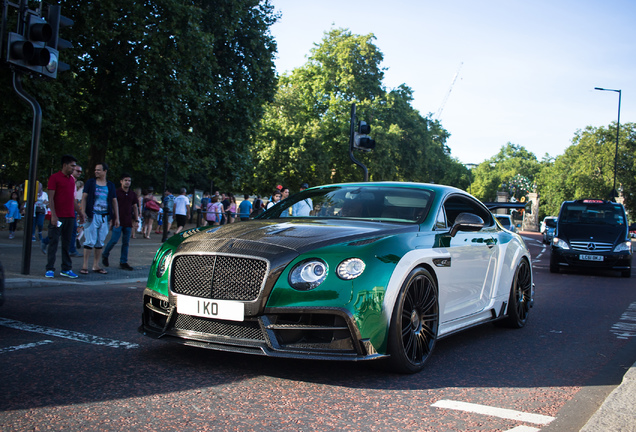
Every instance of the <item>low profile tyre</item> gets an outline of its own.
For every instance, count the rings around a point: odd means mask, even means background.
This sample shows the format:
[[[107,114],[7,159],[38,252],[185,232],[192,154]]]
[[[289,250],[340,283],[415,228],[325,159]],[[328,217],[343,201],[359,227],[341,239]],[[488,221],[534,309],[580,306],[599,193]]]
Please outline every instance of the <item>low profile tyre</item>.
[[[625,278],[630,278],[631,276],[631,267],[627,270],[625,270],[621,272],[621,276]]]
[[[439,324],[439,313],[438,288],[430,272],[422,268],[415,268],[407,277],[398,295],[394,309],[389,332],[388,349],[390,354],[389,365],[391,370],[401,373],[416,373],[421,371],[433,350],[437,339]]]
[[[525,326],[529,313],[531,297],[532,283],[530,264],[527,260],[522,259],[516,269],[510,293],[507,315],[507,317],[495,323],[499,325],[510,328],[521,328]]]

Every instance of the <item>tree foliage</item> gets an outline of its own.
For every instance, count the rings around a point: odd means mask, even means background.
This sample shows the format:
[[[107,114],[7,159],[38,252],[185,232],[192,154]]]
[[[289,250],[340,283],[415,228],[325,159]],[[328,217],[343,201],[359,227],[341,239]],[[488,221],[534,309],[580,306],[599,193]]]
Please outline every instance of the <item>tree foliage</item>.
[[[614,182],[614,162],[617,154],[616,177],[617,188],[622,192],[626,209],[632,214],[636,214],[636,179],[633,175],[636,171],[636,123],[624,123],[620,128],[618,152],[616,153],[616,123],[607,127],[595,127],[589,126],[582,130],[577,131],[572,141],[572,145],[567,148],[564,154],[559,156],[540,173],[538,181],[541,195],[543,213],[557,215],[561,204],[565,200],[592,198],[609,199]]]
[[[276,80],[273,58],[277,48],[269,30],[277,17],[269,0],[195,0],[184,2],[173,0],[149,0],[138,2],[115,0],[61,1],[63,14],[75,20],[73,26],[64,37],[73,41],[74,48],[60,52],[63,60],[71,65],[71,73],[60,74],[56,81],[25,80],[25,89],[39,100],[44,112],[40,153],[40,177],[46,178],[49,172],[59,168],[59,156],[64,153],[76,154],[89,173],[96,162],[105,161],[111,165],[111,176],[127,171],[132,173],[138,185],[161,185],[164,172],[164,158],[168,158],[173,186],[205,184],[211,179],[228,189],[244,178],[251,164],[246,158],[251,136],[263,113],[263,106],[273,98]],[[10,72],[6,68],[1,71],[0,104],[4,124],[0,134],[0,139],[9,150],[5,157],[13,162],[15,170],[7,174],[20,176],[29,162],[30,110],[18,100],[10,85]]]
[[[485,201],[496,201],[497,191],[507,191],[510,196],[514,196],[518,199],[534,189],[535,177],[540,171],[542,167],[542,163],[538,161],[535,155],[520,145],[509,143],[500,149],[498,154],[483,162],[472,170],[473,176],[472,191],[475,196]]]
[[[268,105],[252,150],[252,157],[257,162],[253,180],[248,184],[255,190],[270,192],[263,185],[272,187],[277,184],[291,185],[292,190],[304,181],[313,185],[345,181],[358,181],[363,178],[362,171],[348,158],[351,104],[356,103],[358,120],[368,121],[372,129],[371,134],[377,143],[376,150],[368,153],[356,152],[355,157],[368,167],[371,180],[425,181],[444,182],[462,187],[468,187],[467,168],[450,156],[450,151],[445,143],[449,135],[438,122],[421,116],[411,105],[413,98],[411,89],[405,85],[389,91],[383,85],[384,72],[381,66],[383,55],[374,43],[374,35],[356,35],[345,29],[332,29],[324,35],[322,42],[313,48],[306,64],[280,77],[274,101]]]

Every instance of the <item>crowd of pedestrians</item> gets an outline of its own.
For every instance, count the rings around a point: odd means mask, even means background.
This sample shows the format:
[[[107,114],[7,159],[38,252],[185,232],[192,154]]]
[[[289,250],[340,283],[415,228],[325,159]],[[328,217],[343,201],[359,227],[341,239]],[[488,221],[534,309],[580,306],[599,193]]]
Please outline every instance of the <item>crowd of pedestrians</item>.
[[[79,277],[72,269],[72,257],[83,257],[83,265],[79,271],[80,274],[96,273],[107,274],[106,267],[110,266],[109,259],[116,245],[121,241],[119,268],[123,270],[134,270],[128,263],[129,242],[139,234],[149,240],[156,222],[158,228],[153,233],[162,234],[163,224],[170,235],[173,223],[177,223],[174,235],[184,230],[186,223],[196,216],[198,224],[216,226],[246,221],[259,215],[290,195],[290,189],[278,185],[268,199],[256,194],[250,202],[250,195],[244,194],[240,203],[232,193],[205,192],[194,214],[192,197],[187,195],[187,188],[181,188],[176,198],[168,187],[164,190],[160,200],[156,198],[153,187],[132,189],[133,178],[126,172],[119,177],[119,189],[107,178],[109,167],[104,162],[94,165],[94,176],[84,181],[80,180],[84,169],[72,155],[64,155],[61,159],[61,169],[49,177],[47,186],[38,183],[34,206],[34,221],[32,241],[40,241],[41,250],[47,257],[45,277],[54,278],[58,248],[61,244],[61,268],[59,275],[70,278]],[[24,217],[25,205],[20,199],[21,192],[17,189],[11,192],[9,200],[4,204],[10,240],[14,238],[18,222]],[[307,216],[312,209],[311,200],[307,199],[291,207],[290,216]],[[299,190],[305,190],[309,186],[304,182]],[[47,233],[43,234],[47,219],[49,223]],[[89,259],[93,255],[92,265],[89,270]],[[105,243],[110,232],[110,242]]]

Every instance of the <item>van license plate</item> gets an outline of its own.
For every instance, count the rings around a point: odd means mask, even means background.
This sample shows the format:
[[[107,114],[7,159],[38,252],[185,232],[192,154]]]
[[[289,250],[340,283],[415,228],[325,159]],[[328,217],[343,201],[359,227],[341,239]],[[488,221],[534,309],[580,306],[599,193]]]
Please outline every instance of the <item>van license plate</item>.
[[[581,254],[579,257],[580,260],[591,261],[603,261],[603,256],[597,255],[585,255]]]

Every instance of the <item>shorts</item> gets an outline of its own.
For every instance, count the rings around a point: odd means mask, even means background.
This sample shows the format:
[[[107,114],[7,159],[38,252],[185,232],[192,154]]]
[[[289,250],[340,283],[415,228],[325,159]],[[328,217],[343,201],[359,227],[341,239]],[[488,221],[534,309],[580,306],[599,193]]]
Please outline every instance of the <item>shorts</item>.
[[[158,218],[158,211],[144,210],[142,214],[145,220],[146,219],[157,220]]]
[[[185,215],[181,215],[177,214],[175,216],[177,223],[177,227],[184,227],[187,221],[187,216]]]
[[[85,240],[83,246],[86,249],[100,249],[104,247],[105,240],[109,231],[109,220],[108,215],[103,215],[95,214],[92,219],[87,220],[84,225],[84,232]]]

